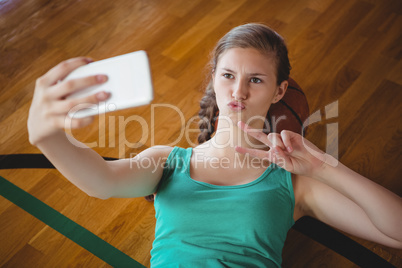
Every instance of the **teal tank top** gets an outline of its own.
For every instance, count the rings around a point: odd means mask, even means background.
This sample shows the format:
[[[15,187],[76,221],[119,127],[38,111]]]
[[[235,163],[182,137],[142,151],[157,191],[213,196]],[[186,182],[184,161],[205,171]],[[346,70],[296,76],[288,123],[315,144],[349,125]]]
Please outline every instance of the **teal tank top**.
[[[288,230],[294,225],[293,214],[295,201],[290,173],[274,165],[270,165],[259,178],[247,184],[232,186],[218,186],[194,180],[190,177],[190,160],[192,153],[192,148],[184,149],[175,147],[168,157],[154,202],[156,216],[155,238],[151,252],[151,267],[182,267],[201,268],[229,267],[233,268],[242,267],[280,267],[282,261],[281,254]]]

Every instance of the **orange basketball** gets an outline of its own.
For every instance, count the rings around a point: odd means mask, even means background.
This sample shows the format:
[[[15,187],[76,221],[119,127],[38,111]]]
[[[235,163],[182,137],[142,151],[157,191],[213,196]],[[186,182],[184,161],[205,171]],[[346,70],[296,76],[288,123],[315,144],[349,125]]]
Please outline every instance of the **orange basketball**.
[[[271,106],[268,112],[269,126],[267,126],[269,132],[279,133],[283,130],[288,130],[305,135],[302,128],[303,124],[309,115],[309,108],[307,100],[305,95],[301,88],[293,79],[289,78],[289,85],[287,90],[283,98],[278,102],[272,105]]]

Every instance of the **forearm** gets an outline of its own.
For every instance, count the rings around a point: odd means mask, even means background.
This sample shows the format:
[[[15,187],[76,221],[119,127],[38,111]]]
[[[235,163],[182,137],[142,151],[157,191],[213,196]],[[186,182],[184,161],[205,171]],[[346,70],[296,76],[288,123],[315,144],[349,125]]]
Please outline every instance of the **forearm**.
[[[348,168],[344,165],[340,163],[335,167],[326,164],[325,167],[315,174],[315,178],[328,185],[342,194],[354,202],[361,207],[378,230],[389,237],[402,242],[402,229],[400,228],[402,221],[402,201],[401,197]]]
[[[103,199],[107,198],[111,189],[110,170],[105,160],[97,153],[82,143],[75,140],[75,145],[71,143],[69,139],[74,139],[71,137],[67,138],[67,134],[63,131],[62,130],[36,145],[52,163],[66,178],[83,191],[89,195]]]

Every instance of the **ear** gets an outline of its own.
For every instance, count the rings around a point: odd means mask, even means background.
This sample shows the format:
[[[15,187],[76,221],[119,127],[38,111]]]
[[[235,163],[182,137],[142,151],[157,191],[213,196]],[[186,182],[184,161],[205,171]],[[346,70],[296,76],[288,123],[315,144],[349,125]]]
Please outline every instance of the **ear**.
[[[275,95],[273,99],[272,103],[276,103],[280,101],[283,97],[285,94],[288,87],[288,82],[289,81],[285,80],[277,87]]]
[[[216,93],[215,90],[215,85],[214,87],[215,81],[215,70],[212,70],[211,75],[211,79],[209,83],[210,83],[210,85],[215,93]]]

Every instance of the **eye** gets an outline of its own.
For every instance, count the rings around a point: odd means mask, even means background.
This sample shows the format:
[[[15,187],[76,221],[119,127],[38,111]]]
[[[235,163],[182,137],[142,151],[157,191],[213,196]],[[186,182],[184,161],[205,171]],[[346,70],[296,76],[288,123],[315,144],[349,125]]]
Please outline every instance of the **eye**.
[[[223,76],[224,77],[228,79],[233,79],[234,77],[232,74],[228,73],[224,73]]]
[[[257,84],[262,82],[262,80],[258,78],[254,78],[256,77],[252,78],[251,77],[250,82],[254,83],[258,83]]]

